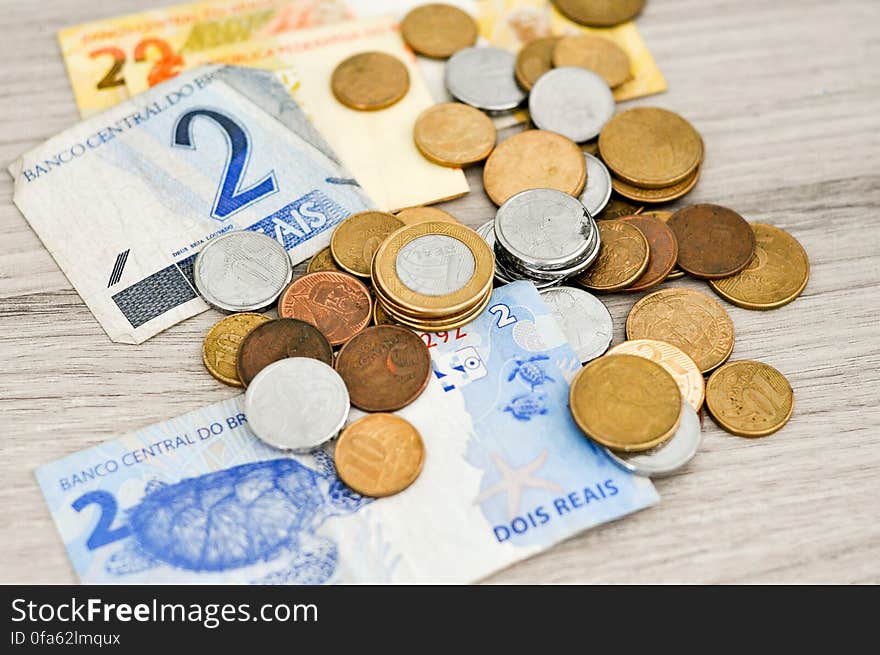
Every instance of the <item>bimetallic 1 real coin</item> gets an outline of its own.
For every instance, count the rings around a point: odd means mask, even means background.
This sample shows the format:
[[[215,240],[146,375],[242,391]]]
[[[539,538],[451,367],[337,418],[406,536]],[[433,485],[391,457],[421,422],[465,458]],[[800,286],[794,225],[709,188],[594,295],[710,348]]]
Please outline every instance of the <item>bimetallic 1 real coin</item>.
[[[396,415],[384,413],[374,413],[356,420],[343,430],[335,447],[334,461],[339,477],[352,489],[365,496],[376,497],[390,496],[402,491],[412,484],[420,474],[423,467],[425,456],[424,444],[419,433],[411,423]]]
[[[736,435],[746,437],[760,437],[772,434],[785,425],[793,414],[794,396],[788,380],[776,369],[766,364],[755,361],[741,360],[727,363],[712,374],[707,382],[706,403],[712,416],[722,428]]]
[[[332,367],[315,359],[298,357],[279,360],[264,368],[250,383],[245,394],[244,406],[250,428],[262,441],[276,448],[299,451],[312,449],[332,439],[344,425],[350,409],[349,395],[343,379]]]
[[[737,274],[749,265],[755,253],[755,234],[745,219],[733,210],[713,204],[696,204],[678,210],[669,219],[667,224],[675,234],[679,246],[678,263],[679,267],[693,276],[706,279],[724,278]]]
[[[367,111],[373,111],[386,108],[396,103],[406,95],[410,85],[409,73],[405,64],[392,55],[382,52],[365,52],[351,56],[340,63],[334,70],[331,77],[331,90],[338,101],[352,109]]]
[[[400,24],[401,34],[406,43],[418,54],[434,58],[446,58],[463,48],[474,45],[478,36],[478,29],[475,21],[469,14],[452,5],[440,3],[431,3],[416,7],[407,13]]]
[[[481,161],[491,153],[496,141],[496,130],[494,124],[482,111],[461,103],[444,103],[430,107],[422,112],[416,121],[413,134],[415,144],[424,157],[437,164],[449,167],[462,167]]]
[[[679,425],[682,409],[682,398],[675,380],[659,365],[644,358],[628,355],[607,355],[592,361],[577,373],[570,387],[569,402],[573,418],[582,431],[593,440],[609,448],[627,452],[642,452],[663,443],[672,437]]]
[[[258,326],[269,321],[269,317],[259,313],[237,313],[225,317],[216,323],[207,334],[203,343],[202,352],[203,361],[210,374],[216,379],[227,385],[241,387],[243,383],[237,372],[236,364],[240,346],[245,338]]]
[[[650,339],[667,342],[679,348],[693,360],[704,374],[716,368],[728,359],[733,350],[735,336],[733,323],[729,315],[719,302],[705,294],[691,289],[681,288],[660,290],[643,297],[631,309],[626,322],[627,339]]]
[[[564,286],[545,290],[540,294],[550,308],[568,342],[572,347],[582,363],[590,361],[604,354],[608,348],[613,336],[613,327],[611,315],[603,303],[593,295],[583,290],[572,287]]]
[[[577,278],[578,283],[593,291],[612,291],[626,288],[641,277],[647,269],[650,256],[649,244],[642,232],[634,226],[619,220],[600,221],[598,227],[601,238],[601,245],[597,259],[589,269]]]
[[[564,37],[559,40],[554,49],[552,57],[554,66],[558,68],[572,66],[586,69],[597,74],[612,88],[619,86],[630,78],[630,59],[626,52],[612,40],[592,34],[583,33]]]
[[[500,205],[517,193],[531,189],[555,189],[576,197],[584,188],[587,176],[587,170],[583,153],[572,140],[559,134],[543,130],[526,130],[509,137],[497,145],[485,164],[483,174],[484,187],[488,196],[496,205]]]
[[[285,249],[278,241],[261,233],[245,230],[228,233],[210,240],[197,255],[194,264],[194,281],[196,288],[207,303],[225,312],[244,312],[262,310],[272,305],[292,278],[293,267]]]
[[[242,341],[236,356],[236,373],[243,386],[248,386],[258,373],[272,363],[288,357],[312,357],[329,365],[333,364],[333,350],[326,337],[314,326],[301,320],[289,318],[282,318],[265,322],[255,327]]]
[[[515,79],[515,55],[501,48],[489,47],[468,47],[458,51],[447,62],[445,74],[445,82],[447,90],[456,99],[475,108],[493,112],[509,111],[520,105],[526,97],[526,92],[520,88]]]
[[[765,310],[781,307],[798,297],[807,285],[810,273],[809,259],[805,250],[795,238],[782,229],[762,223],[750,223],[756,239],[755,254],[748,266],[739,273],[730,277],[708,281],[709,285],[719,296],[736,305],[748,309]]]
[[[589,153],[584,153],[587,172],[587,179],[586,184],[579,198],[581,203],[586,207],[592,217],[596,217],[607,205],[611,196],[612,188],[612,182],[610,174],[600,159]]]
[[[606,453],[613,461],[624,469],[634,474],[654,478],[667,476],[679,470],[689,463],[696,454],[702,441],[700,420],[696,412],[689,403],[683,402],[680,424],[672,438],[667,442],[648,451],[632,454],[618,453],[606,447]]]
[[[593,220],[579,200],[568,194],[552,189],[531,189],[516,194],[503,203],[496,212],[495,225],[496,243],[525,264],[540,269],[562,269],[582,260],[592,246],[589,236],[592,232]]]
[[[615,104],[613,96],[606,82],[597,74],[581,68],[568,66],[549,71],[536,82],[529,95],[529,110],[532,121],[537,128],[560,134],[576,142],[588,141],[598,135],[604,126],[614,114]]]
[[[609,354],[627,354],[643,357],[661,365],[675,380],[684,399],[697,411],[702,407],[705,395],[705,383],[702,373],[694,361],[685,353],[677,347],[665,342],[648,339],[636,339],[623,342],[610,349]]]

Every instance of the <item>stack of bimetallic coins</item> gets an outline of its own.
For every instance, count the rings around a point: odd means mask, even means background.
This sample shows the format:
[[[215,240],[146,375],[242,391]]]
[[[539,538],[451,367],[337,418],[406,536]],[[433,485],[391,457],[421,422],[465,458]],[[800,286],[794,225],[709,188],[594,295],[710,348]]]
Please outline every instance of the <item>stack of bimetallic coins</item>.
[[[539,288],[551,286],[567,278],[581,273],[595,261],[600,249],[600,236],[596,223],[582,203],[571,195],[552,189],[532,189],[516,193],[500,206],[493,221],[481,227],[479,233],[492,245],[496,259],[496,277],[503,282],[521,279],[533,281]]]
[[[405,326],[426,331],[443,331],[456,328],[472,320],[487,307],[493,287],[494,258],[491,250],[476,232],[462,225],[445,221],[429,221],[399,228],[381,243],[372,260],[371,275],[376,301],[388,318]]]

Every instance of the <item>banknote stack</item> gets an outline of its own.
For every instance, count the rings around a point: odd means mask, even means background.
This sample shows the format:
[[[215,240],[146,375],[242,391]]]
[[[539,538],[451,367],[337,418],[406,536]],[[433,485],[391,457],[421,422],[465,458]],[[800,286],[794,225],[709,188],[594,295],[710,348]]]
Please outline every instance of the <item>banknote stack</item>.
[[[697,184],[704,156],[704,140],[689,121],[668,110],[646,107],[617,112],[615,103],[667,88],[632,20],[645,2],[596,3],[583,0],[461,0],[452,4],[388,3],[216,0],[78,26],[58,35],[84,121],[26,153],[9,168],[15,180],[15,202],[113,341],[136,344],[210,307],[223,313],[201,344],[204,366],[215,379],[244,393],[47,464],[36,475],[75,569],[83,582],[182,583],[466,582],[475,580],[584,530],[649,506],[660,500],[650,479],[683,470],[699,451],[704,404],[720,427],[740,436],[764,436],[779,430],[793,414],[793,391],[781,372],[756,360],[728,361],[734,347],[734,323],[719,301],[692,288],[655,287],[685,275],[704,280],[717,295],[743,308],[780,308],[803,292],[810,274],[806,252],[790,234],[712,203],[645,212],[639,205],[679,199]],[[443,209],[426,206],[469,192],[462,167],[482,165],[483,190],[498,209],[475,232]],[[599,294],[643,291],[626,320],[626,341],[612,346],[613,321]],[[529,117],[534,127],[499,139],[498,130]]]

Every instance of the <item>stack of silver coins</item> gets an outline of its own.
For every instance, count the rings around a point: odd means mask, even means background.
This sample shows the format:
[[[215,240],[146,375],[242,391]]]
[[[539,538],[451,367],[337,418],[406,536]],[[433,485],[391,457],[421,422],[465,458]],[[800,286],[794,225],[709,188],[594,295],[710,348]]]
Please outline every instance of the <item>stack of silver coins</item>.
[[[498,208],[495,219],[479,227],[478,232],[494,249],[496,261],[496,278],[503,283],[523,279],[532,281],[539,288],[549,288],[570,277],[584,272],[595,260],[599,253],[600,237],[596,222],[582,203],[568,194],[553,189],[534,189],[520,192],[510,198]]]

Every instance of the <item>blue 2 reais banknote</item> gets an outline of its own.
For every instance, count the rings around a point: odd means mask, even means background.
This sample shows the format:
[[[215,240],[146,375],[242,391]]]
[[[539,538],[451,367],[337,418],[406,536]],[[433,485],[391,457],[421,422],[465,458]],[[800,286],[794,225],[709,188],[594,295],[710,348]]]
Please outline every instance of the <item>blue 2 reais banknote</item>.
[[[351,492],[335,475],[331,445],[308,455],[294,455],[265,446],[249,431],[240,396],[137,431],[38,468],[36,475],[77,575],[85,583],[225,583],[466,582],[476,580],[585,529],[649,506],[660,499],[650,481],[621,470],[574,425],[568,407],[568,381],[581,365],[532,283],[517,282],[496,289],[487,310],[475,321],[457,330],[422,335],[432,356],[434,375],[422,397],[398,413],[420,430],[427,452],[423,473],[411,487],[396,496],[375,500]],[[362,415],[353,409],[351,421]]]

